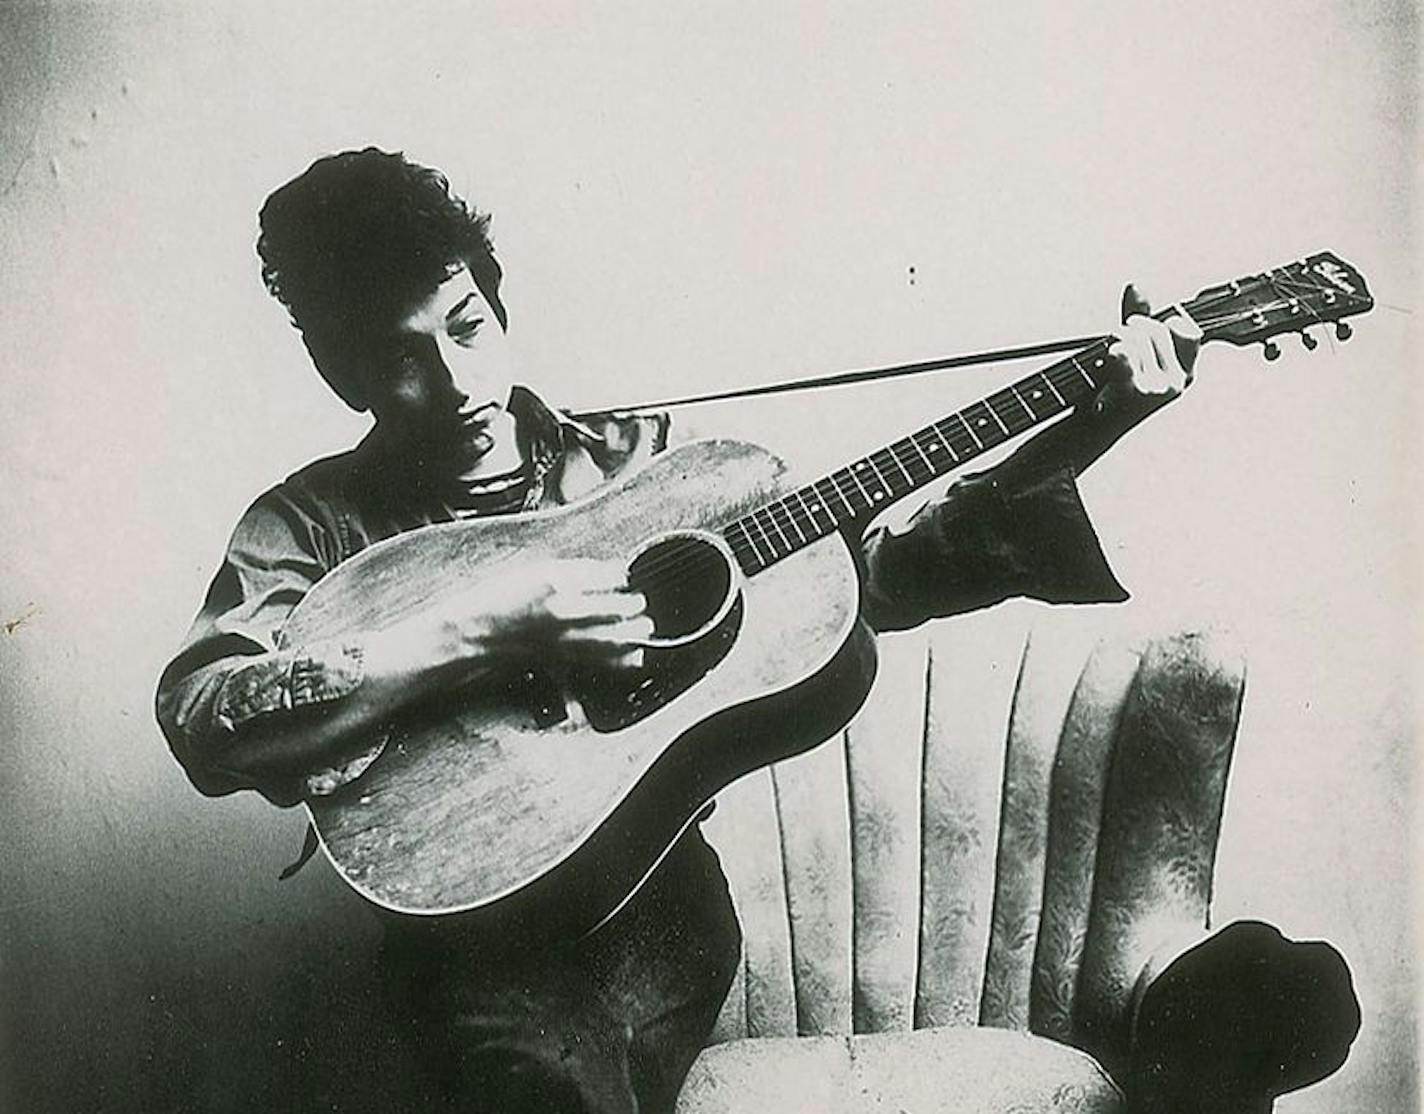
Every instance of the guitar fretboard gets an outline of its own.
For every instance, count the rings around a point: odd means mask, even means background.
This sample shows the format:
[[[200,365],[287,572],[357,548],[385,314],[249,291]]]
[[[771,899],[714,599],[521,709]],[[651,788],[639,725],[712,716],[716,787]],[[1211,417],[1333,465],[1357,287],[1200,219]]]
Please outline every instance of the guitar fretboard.
[[[764,506],[726,526],[722,532],[745,574],[751,576],[853,521],[861,521],[903,496],[1072,407],[1100,386],[1108,341],[1102,341],[1044,370],[1034,373]]]
[[[1027,376],[946,417],[730,523],[721,531],[745,574],[750,577],[849,523],[862,521],[903,496],[1071,408],[1098,390],[1113,338],[1105,337],[1055,365]],[[1236,344],[1263,343],[1267,360],[1281,354],[1269,339],[1285,333],[1297,331],[1308,349],[1318,343],[1305,332],[1308,326],[1335,322],[1339,340],[1350,335],[1344,317],[1368,311],[1375,304],[1360,273],[1331,253],[1319,252],[1301,261],[1204,290],[1195,297],[1154,315],[1161,321],[1182,310],[1201,328],[1203,341],[1226,340]]]

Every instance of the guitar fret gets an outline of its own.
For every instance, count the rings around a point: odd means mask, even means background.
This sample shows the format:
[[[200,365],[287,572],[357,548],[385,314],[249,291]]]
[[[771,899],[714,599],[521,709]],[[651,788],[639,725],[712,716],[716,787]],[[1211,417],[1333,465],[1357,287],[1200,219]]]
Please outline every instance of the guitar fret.
[[[1015,383],[1006,389],[1021,408],[1027,416],[1023,419],[1014,419],[1014,426],[1022,421],[1022,426],[1014,432],[1019,433],[1038,425],[1043,416],[1053,412],[1045,409],[1043,414],[1033,408],[1030,401],[1035,391],[1025,383]],[[1045,393],[1040,391],[1037,396],[1041,403]],[[1027,396],[1019,387],[1028,387]]]
[[[732,530],[739,530],[742,543],[752,551],[752,556],[758,564],[763,564],[763,556],[759,552],[755,542],[746,529],[746,522],[739,519],[728,528],[728,540],[732,545],[732,552],[736,552],[736,542]]]
[[[1046,382],[1040,375],[1034,375],[1015,384],[1014,388],[1027,404],[1035,423],[1058,414],[1061,408],[1053,395],[1048,391]]]
[[[912,434],[908,439],[911,444],[924,462],[931,476],[936,474],[935,466],[926,452],[919,444],[917,438],[919,434]]]
[[[984,407],[999,426],[1006,438],[1012,436],[1009,429],[993,404],[991,399],[985,399],[983,403]]]
[[[893,445],[887,451],[891,459],[905,477],[908,486],[907,490],[912,489],[916,484],[915,480],[899,457]]]
[[[1038,377],[1042,379],[1059,403],[1066,409],[1069,405],[1052,381],[1051,377],[1045,373],[1041,373]]]
[[[767,534],[764,526],[759,520],[758,516],[760,512],[754,512],[747,521],[761,534],[763,542],[771,555],[771,559],[767,561],[768,565],[781,556],[777,551],[776,547],[772,540]]]
[[[957,413],[951,416],[958,420],[968,434],[980,450],[984,449],[985,445],[965,419],[962,413]]]
[[[761,558],[768,566],[777,559],[775,548],[771,545],[756,519],[754,512],[743,519],[748,536],[753,543],[759,555],[764,551],[768,555]]]
[[[1080,397],[1084,390],[1081,380],[1083,376],[1082,370],[1070,363],[1066,362],[1049,369],[1044,375],[1054,381],[1070,405],[1075,400]]]
[[[982,400],[964,409],[961,414],[972,417],[972,425],[982,447],[989,448],[1001,443],[1009,434],[1002,422],[987,404],[987,400]]]
[[[734,522],[722,532],[734,556],[745,571],[755,571],[748,568],[749,561],[747,553],[743,551],[745,547],[745,541],[744,537],[739,541],[737,531],[742,528],[739,522]],[[743,548],[739,550],[740,544]]]
[[[840,483],[834,474],[827,478],[835,495],[839,497],[842,504],[845,508],[846,519],[853,519],[857,513],[855,507],[850,501]]]
[[[725,533],[730,547],[738,558],[745,563],[744,553],[739,552],[739,545],[744,549],[750,551],[752,556],[760,560],[746,533],[745,525],[739,521],[732,524]]]
[[[857,466],[862,462],[855,462],[857,463],[844,470],[861,495],[865,500],[868,508],[872,503],[872,501],[868,491],[862,483],[857,472]]]
[[[1011,385],[1008,389],[1014,398],[1026,412],[1032,421],[1037,421],[1037,416],[1032,409],[1024,399],[1015,386]]]
[[[873,475],[879,481],[880,489],[872,494],[872,501],[877,501],[885,499],[892,493],[887,478],[880,470],[872,457],[863,458],[859,466],[863,469],[868,467]]]
[[[795,550],[794,545],[782,529],[774,512],[774,504],[767,504],[757,510],[756,516],[764,531],[773,544],[779,549],[784,548],[785,552],[777,555],[784,556]]]
[[[864,508],[858,505],[859,501],[864,501],[865,506],[869,506],[869,500],[848,468],[842,468],[833,474],[832,478],[837,492],[847,507],[849,517],[856,518]]]
[[[930,428],[943,446],[946,451],[948,451],[954,463],[959,463],[960,457],[951,443],[940,428],[940,424],[936,423]]]
[[[791,527],[795,531],[801,545],[805,545],[808,539],[800,527],[786,502],[783,500],[771,505],[771,512],[774,519],[778,509],[790,523]],[[784,534],[785,527],[781,526]]]
[[[807,489],[803,488],[797,490],[794,494],[812,528],[813,536],[818,537],[824,536],[825,531],[815,516],[815,508],[820,502],[808,503],[805,493]]]
[[[984,449],[984,444],[973,432],[962,417],[955,415],[959,422],[959,426],[952,431],[957,438],[961,438],[967,443],[962,446],[962,453],[965,459],[971,459]]]
[[[911,442],[903,438],[889,446],[890,454],[900,472],[906,478],[903,490],[897,492],[897,498],[918,486],[925,478],[917,475],[921,463],[905,446]]]
[[[777,520],[774,511],[775,503],[761,509],[758,513],[765,514],[767,520],[781,538],[787,549],[788,554],[796,548]]]
[[[809,540],[815,540],[824,535],[824,530],[806,500],[806,488],[800,488],[793,492],[785,501],[793,514],[803,526]]]
[[[788,537],[796,548],[803,546],[807,543],[808,539],[795,513],[794,504],[784,497],[770,506],[773,515],[778,516],[778,521],[783,523],[783,533],[786,528],[785,523],[789,522],[791,528],[795,534],[795,539]]]

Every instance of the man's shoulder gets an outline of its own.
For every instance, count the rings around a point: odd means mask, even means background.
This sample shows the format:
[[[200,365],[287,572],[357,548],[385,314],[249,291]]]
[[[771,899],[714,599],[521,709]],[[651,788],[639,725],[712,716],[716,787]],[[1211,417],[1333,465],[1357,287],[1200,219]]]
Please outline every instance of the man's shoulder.
[[[295,516],[305,520],[320,522],[334,517],[349,500],[354,479],[368,467],[362,449],[358,447],[318,458],[292,472],[260,493],[247,508],[239,525],[252,525],[275,516],[286,519]]]
[[[369,469],[371,453],[364,442],[356,447],[318,458],[291,473],[272,489],[317,498],[332,498],[348,487],[354,479]]]

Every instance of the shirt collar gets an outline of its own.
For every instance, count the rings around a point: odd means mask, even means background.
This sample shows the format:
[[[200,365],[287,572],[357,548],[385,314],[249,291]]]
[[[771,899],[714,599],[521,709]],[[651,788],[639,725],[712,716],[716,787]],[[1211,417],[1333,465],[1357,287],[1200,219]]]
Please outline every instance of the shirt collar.
[[[605,438],[589,426],[573,417],[568,412],[551,408],[535,389],[525,384],[516,384],[511,391],[509,410],[514,415],[522,433],[534,439],[536,444],[541,441],[563,448],[568,434],[573,433],[586,440],[603,443]]]

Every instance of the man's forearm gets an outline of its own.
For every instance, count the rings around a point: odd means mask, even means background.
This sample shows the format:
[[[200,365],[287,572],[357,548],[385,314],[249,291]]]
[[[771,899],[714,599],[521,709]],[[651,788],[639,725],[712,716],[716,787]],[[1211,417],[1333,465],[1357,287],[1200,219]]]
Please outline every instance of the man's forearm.
[[[1066,467],[1076,475],[1082,474],[1128,432],[1171,400],[1171,396],[1146,396],[1114,397],[1118,392],[1111,385],[1100,399],[1084,403],[1074,412],[1028,440],[994,470],[998,475],[1011,479],[1013,486],[1027,487]]]
[[[305,704],[256,718],[238,728],[220,761],[222,768],[247,780],[258,781],[273,777],[300,776],[331,762],[353,743],[382,730],[397,711],[452,682],[457,671],[454,665],[416,651],[395,632],[380,632],[346,645],[360,652],[362,674],[352,689],[330,700]]]

